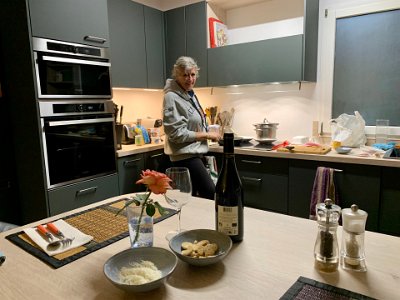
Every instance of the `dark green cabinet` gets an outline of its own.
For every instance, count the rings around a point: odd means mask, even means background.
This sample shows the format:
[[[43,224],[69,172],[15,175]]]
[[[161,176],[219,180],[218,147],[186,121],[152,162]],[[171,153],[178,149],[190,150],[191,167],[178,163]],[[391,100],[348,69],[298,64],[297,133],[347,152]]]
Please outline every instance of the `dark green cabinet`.
[[[173,66],[177,58],[181,56],[190,56],[195,60],[200,68],[200,77],[197,79],[196,86],[207,86],[208,84],[207,76],[208,72],[207,51],[207,40],[208,36],[207,31],[207,3],[203,1],[171,10],[165,11],[165,53],[166,71],[167,77],[170,77]]]
[[[166,169],[172,166],[172,164],[170,160],[168,155],[165,154],[163,149],[158,149],[160,150],[156,150],[145,153],[145,169],[153,170],[164,173]]]
[[[132,193],[142,191],[144,191],[144,185],[137,185],[136,181],[140,179],[140,175],[142,171],[145,167],[145,161],[144,154],[142,153],[140,154],[131,155],[119,158],[118,159],[118,167],[119,189],[119,193],[122,194]]]
[[[289,165],[289,186],[288,209],[288,214],[294,216],[309,218],[311,195],[317,168],[319,166],[328,167],[336,169],[335,175],[336,181],[336,187],[339,191],[340,205],[343,208],[349,208],[353,204],[357,204],[359,208],[368,212],[368,217],[366,226],[367,230],[378,231],[380,192],[380,177],[381,167],[361,165],[333,163],[299,160],[290,160]]]
[[[143,170],[153,170],[164,173],[167,168],[171,166],[171,163],[168,156],[164,154],[164,150],[162,149],[156,150],[122,157],[118,158],[118,165],[119,187],[120,194],[124,194],[137,192],[144,191],[145,187],[142,185],[136,185],[136,181],[140,179],[140,175]]]
[[[299,35],[226,46],[208,49],[208,82],[209,86],[223,86],[237,84],[247,84],[273,82],[310,81],[316,81],[317,64],[319,0],[304,0],[305,9],[304,22],[304,30],[303,34]]]
[[[164,39],[164,16],[163,12],[150,7],[144,6],[145,25],[146,49],[147,80],[147,88],[164,88],[166,78],[164,52],[165,52]]]
[[[119,196],[118,181],[118,174],[111,175],[102,177],[55,189],[48,192],[49,202],[49,215],[51,216],[87,205],[112,197]]]
[[[111,45],[112,83],[114,87],[141,88],[160,88],[164,86],[165,74],[164,70],[163,25],[163,13],[157,10],[129,0],[108,0],[108,16]]]
[[[109,38],[107,8],[107,0],[29,0],[29,6],[30,20],[32,36],[58,40],[85,44],[99,46],[109,47]]]
[[[400,236],[400,185],[399,181],[400,175],[400,168],[382,168],[381,191],[380,207],[379,222],[379,232]]]
[[[247,84],[267,82],[273,82],[300,81],[302,76],[302,47],[303,41],[301,35],[284,38],[280,38],[240,44],[208,49],[209,67],[209,84],[212,86],[223,86],[235,84]]]
[[[288,174],[288,164],[287,160],[243,155],[236,155],[236,162],[239,174],[243,185],[245,206],[271,211],[287,214],[287,208]]]

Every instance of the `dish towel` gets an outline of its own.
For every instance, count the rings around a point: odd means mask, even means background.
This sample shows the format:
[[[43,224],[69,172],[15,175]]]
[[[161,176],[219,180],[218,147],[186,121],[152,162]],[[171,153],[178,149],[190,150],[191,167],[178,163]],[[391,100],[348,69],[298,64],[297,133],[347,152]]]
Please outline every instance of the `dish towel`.
[[[330,198],[336,205],[340,206],[338,190],[335,186],[335,179],[334,177],[335,169],[324,167],[318,167],[317,169],[313,187],[311,196],[310,207],[310,214],[309,218],[316,221],[316,204],[323,203],[326,198]]]
[[[54,250],[47,250],[48,241],[38,232],[36,228],[27,228],[23,230],[42,250],[50,256],[53,256],[60,253],[76,248],[85,244],[91,241],[93,237],[85,234],[80,231],[63,220],[61,219],[52,223],[68,238],[74,238],[71,244],[67,246],[64,246]],[[53,237],[56,239],[58,237]]]
[[[214,183],[215,184],[217,183],[218,177],[218,172],[216,160],[214,156],[204,156],[204,157],[206,161],[206,167],[209,171],[210,176]]]

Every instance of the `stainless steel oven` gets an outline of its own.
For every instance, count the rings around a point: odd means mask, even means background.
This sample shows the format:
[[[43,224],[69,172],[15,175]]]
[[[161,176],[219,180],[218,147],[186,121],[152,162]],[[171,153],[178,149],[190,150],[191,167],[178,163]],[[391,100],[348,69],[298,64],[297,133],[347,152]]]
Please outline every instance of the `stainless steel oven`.
[[[93,100],[93,101],[78,102],[70,100],[59,101],[55,102],[43,101],[39,103],[43,143],[43,149],[46,168],[48,190],[54,188],[88,179],[110,174],[114,174],[117,172],[116,161],[116,146],[114,135],[115,121],[113,115],[114,105],[112,101]]]
[[[64,42],[33,37],[33,52],[35,64],[36,82],[37,90],[39,99],[111,99],[112,95],[110,72],[111,67],[108,49],[104,48]]]

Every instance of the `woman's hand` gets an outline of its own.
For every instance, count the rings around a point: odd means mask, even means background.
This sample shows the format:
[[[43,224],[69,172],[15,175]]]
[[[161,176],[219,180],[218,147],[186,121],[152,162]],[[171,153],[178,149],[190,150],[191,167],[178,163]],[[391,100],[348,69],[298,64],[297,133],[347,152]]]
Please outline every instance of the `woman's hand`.
[[[211,140],[216,142],[220,140],[221,138],[220,134],[217,132],[196,132],[196,140],[198,141],[202,141],[210,139]]]
[[[207,135],[208,135],[207,139],[210,139],[215,142],[219,141],[221,138],[220,134],[217,132],[208,132]]]

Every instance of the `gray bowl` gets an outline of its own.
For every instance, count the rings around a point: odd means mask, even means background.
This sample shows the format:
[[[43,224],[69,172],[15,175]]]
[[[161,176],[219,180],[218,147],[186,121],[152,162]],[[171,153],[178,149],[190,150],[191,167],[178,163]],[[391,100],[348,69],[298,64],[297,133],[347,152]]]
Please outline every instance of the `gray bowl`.
[[[136,248],[128,249],[116,254],[107,260],[103,269],[105,276],[117,287],[128,292],[146,292],[158,288],[164,283],[166,278],[173,272],[177,264],[177,257],[170,251],[164,248],[152,247],[143,247],[141,248]],[[143,260],[147,260],[153,262],[162,273],[162,277],[160,279],[147,283],[139,285],[131,285],[122,283],[119,278],[119,273],[122,267],[129,267],[130,263],[139,262]]]
[[[170,249],[175,253],[178,258],[187,263],[192,265],[199,266],[204,266],[213,264],[218,262],[222,260],[229,252],[232,246],[232,241],[229,236],[226,235],[215,230],[205,229],[196,229],[182,232],[175,236],[170,240],[169,245]],[[217,255],[211,257],[203,258],[196,258],[185,256],[181,254],[181,246],[183,242],[194,242],[195,240],[199,241],[204,240],[208,240],[212,243],[216,243],[219,248]]]
[[[347,147],[341,146],[342,147],[338,147],[335,149],[337,153],[342,154],[346,154],[350,153],[352,149],[351,147]]]

